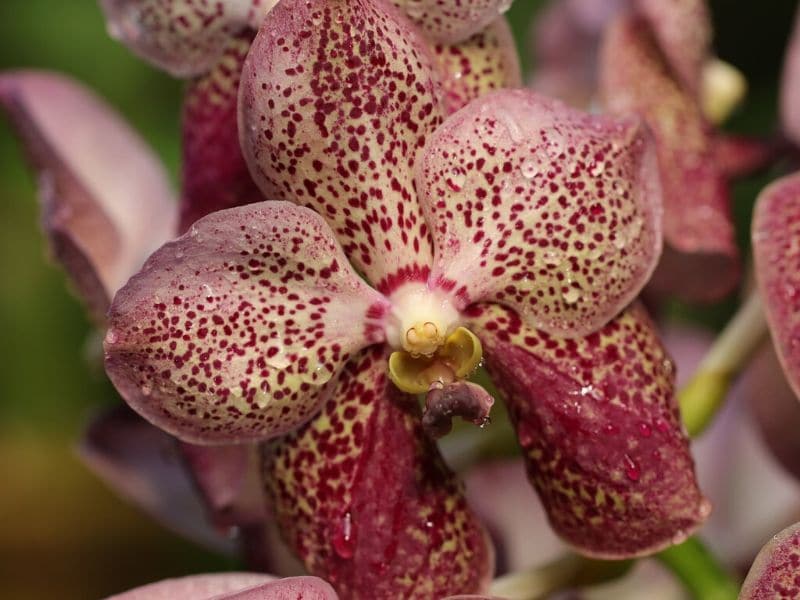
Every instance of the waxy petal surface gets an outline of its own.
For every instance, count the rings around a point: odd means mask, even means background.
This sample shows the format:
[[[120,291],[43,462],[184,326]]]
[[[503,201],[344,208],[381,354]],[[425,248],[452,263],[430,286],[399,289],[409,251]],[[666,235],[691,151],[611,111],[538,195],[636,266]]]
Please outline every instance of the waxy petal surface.
[[[712,34],[711,16],[706,0],[633,0],[637,11],[648,23],[658,42],[661,51],[667,60],[673,73],[685,88],[695,97],[699,94],[704,63],[709,58]]]
[[[752,224],[752,236],[756,278],[775,347],[787,378],[796,394],[800,395],[800,306],[800,271],[797,267],[800,256],[800,172],[778,180],[763,190],[757,201]]]
[[[449,118],[430,140],[417,171],[418,185],[436,249],[433,285],[452,290],[460,309],[476,301],[494,301],[513,307],[533,326],[571,336],[587,334],[605,324],[636,296],[654,269],[661,249],[661,202],[654,148],[640,120],[588,115],[529,91],[502,91],[486,95]]]
[[[154,153],[114,110],[83,86],[60,75],[44,72],[23,71],[0,75],[0,105],[8,114],[24,145],[33,168],[37,171],[42,212],[42,224],[56,259],[62,266],[95,317],[101,321],[113,295],[141,265],[152,250],[172,236],[175,225],[175,206],[167,175]]]
[[[465,503],[460,485],[444,465],[433,443],[421,431],[417,401],[393,388],[386,375],[387,361],[382,349],[376,348],[351,361],[340,378],[337,389],[318,417],[293,434],[264,448],[265,481],[285,536],[311,572],[330,581],[342,596],[351,599],[438,598],[450,593],[480,593],[491,576],[491,552],[483,530]]]
[[[784,61],[780,93],[780,114],[784,132],[796,144],[800,144],[800,6],[796,14],[792,33],[788,44]]]
[[[225,553],[234,554],[233,541],[212,527],[206,515],[206,509],[188,473],[175,439],[147,422],[125,406],[121,405],[99,415],[89,423],[78,447],[78,454],[83,463],[113,491],[122,498],[142,510],[169,529],[195,542]]]
[[[214,211],[265,200],[251,177],[240,147],[237,122],[238,112],[238,92],[242,67],[254,34],[249,31],[230,41],[221,58],[209,73],[192,81],[188,87],[184,102],[182,121],[183,145],[183,179],[181,199],[179,232],[183,233],[198,219]]]
[[[393,4],[402,10],[410,20],[416,24],[430,40],[441,43],[454,44],[461,42],[485,28],[497,18],[508,10],[513,0],[390,0]]]
[[[645,120],[655,136],[663,189],[665,253],[654,282],[657,287],[696,300],[714,300],[729,292],[737,282],[739,273],[738,251],[735,244],[727,182],[715,161],[710,130],[695,99],[673,79],[645,21],[622,17],[612,24],[605,38],[601,58],[601,91],[610,111],[624,114],[637,113]]]
[[[244,572],[186,576],[182,578],[170,579],[143,586],[109,598],[106,600],[338,600],[338,596],[327,582],[315,577],[296,577],[280,579],[265,574]]]
[[[287,200],[314,208],[329,221],[350,260],[384,294],[406,280],[426,280],[431,258],[430,237],[414,192],[412,166],[426,139],[441,122],[440,89],[426,43],[392,7],[375,0],[326,0],[310,3],[303,0],[284,0],[273,10],[254,41],[243,72],[240,105],[242,145],[253,176],[267,197]]]
[[[185,441],[201,444],[235,443],[268,438],[289,431],[309,419],[326,399],[327,383],[334,378],[353,352],[383,339],[383,331],[373,323],[385,310],[386,302],[353,272],[327,225],[314,211],[282,202],[265,202],[214,213],[197,222],[186,235],[162,247],[116,296],[108,315],[110,328],[105,341],[107,373],[128,403],[147,419]]]
[[[529,478],[539,493],[555,531],[581,553],[600,558],[622,558],[649,554],[684,540],[706,519],[711,507],[698,490],[687,438],[683,431],[674,394],[674,369],[642,307],[636,304],[596,333],[577,339],[556,338],[526,327],[513,311],[494,305],[481,305],[473,309],[472,322],[483,343],[487,367],[507,402],[528,467]]]
[[[135,54],[177,77],[188,77],[202,74],[212,69],[224,52],[231,38],[249,27],[257,29],[277,0],[218,0],[213,2],[205,0],[101,0],[100,4],[106,17],[110,34],[130,48]]]
[[[792,599],[800,597],[800,580],[797,575],[800,571],[800,522],[780,532],[762,548],[755,560],[742,587],[739,597],[740,600],[767,600]]]
[[[521,87],[522,83],[521,69],[513,35],[505,17],[499,17],[491,25],[462,42],[455,44],[434,44],[433,49],[435,61],[442,75],[444,88],[446,109],[448,114],[455,112],[473,100],[488,92],[496,89]]]

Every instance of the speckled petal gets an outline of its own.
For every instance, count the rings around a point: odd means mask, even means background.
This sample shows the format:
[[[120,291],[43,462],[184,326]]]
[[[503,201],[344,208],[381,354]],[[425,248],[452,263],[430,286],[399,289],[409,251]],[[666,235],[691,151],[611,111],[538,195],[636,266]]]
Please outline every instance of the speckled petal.
[[[244,153],[255,179],[267,197],[288,200],[314,208],[329,221],[350,260],[384,294],[405,280],[424,280],[428,274],[431,252],[428,230],[415,197],[412,166],[426,139],[441,122],[440,91],[426,44],[394,8],[376,0],[323,0],[312,3],[301,0],[284,0],[274,9],[255,40],[245,66],[240,103],[240,128]]]
[[[410,20],[416,24],[428,38],[435,42],[450,44],[456,44],[479,32],[508,10],[513,0],[389,0],[396,6],[402,10]]]
[[[777,534],[762,548],[751,567],[740,592],[739,600],[788,600],[800,597],[800,542],[800,523],[796,523]]]
[[[433,49],[435,61],[442,75],[447,114],[457,111],[474,99],[490,91],[505,88],[514,88],[522,86],[522,76],[515,42],[510,28],[505,17],[499,17],[490,26],[458,44],[434,44]]]
[[[254,34],[249,31],[230,41],[221,59],[209,73],[192,81],[189,85],[185,96],[182,121],[183,137],[183,181],[181,198],[179,232],[183,233],[198,219],[214,211],[265,200],[250,175],[240,147],[237,122],[238,94],[241,70]]]
[[[528,466],[529,477],[539,493],[555,531],[581,553],[600,558],[623,558],[649,554],[681,541],[698,528],[711,511],[698,489],[687,437],[683,431],[674,394],[674,368],[655,334],[655,328],[640,305],[634,305],[598,332],[579,339],[559,339],[524,326],[515,313],[497,306],[481,305],[472,310],[474,329],[484,344],[487,368],[507,401]]]
[[[432,284],[452,290],[460,309],[475,301],[496,301],[518,310],[530,325],[571,336],[586,334],[602,326],[634,298],[650,276],[661,250],[661,202],[655,151],[645,128],[637,118],[620,119],[586,114],[532,92],[519,90],[490,93],[449,118],[431,139],[416,172],[423,206],[433,232],[436,255]]]
[[[186,77],[199,75],[213,68],[223,53],[230,39],[249,27],[257,29],[277,0],[119,0],[99,0],[108,23],[109,33],[130,48],[135,54],[177,77]]]
[[[196,490],[183,461],[175,439],[147,422],[123,404],[94,417],[85,430],[77,450],[83,464],[118,495],[146,513],[167,528],[195,542],[232,556],[235,550],[234,541],[213,528],[206,516],[206,508]]]
[[[384,339],[378,321],[386,309],[386,300],[364,284],[352,270],[324,220],[308,209],[281,202],[265,202],[217,212],[200,220],[180,239],[162,247],[116,296],[109,312],[109,330],[105,341],[107,373],[130,405],[147,419],[185,441],[201,444],[233,443],[263,439],[289,431],[309,419],[324,402],[332,380],[353,352]]]
[[[196,575],[165,580],[140,587],[124,593],[107,598],[107,600],[338,600],[338,597],[329,584],[318,578],[312,577],[298,577],[278,579],[270,575],[255,573],[223,573],[219,574]]]
[[[739,262],[731,218],[729,190],[722,172],[715,162],[710,131],[694,98],[680,86],[672,76],[645,22],[623,17],[611,26],[605,38],[601,58],[601,92],[611,112],[640,114],[655,135],[663,189],[665,254],[653,284],[658,288],[696,300],[715,300],[726,294],[738,282]]]
[[[763,190],[757,201],[752,226],[752,235],[756,277],[775,346],[786,376],[796,394],[800,395],[800,271],[796,268],[800,257],[800,172],[778,180]]]
[[[46,72],[21,71],[0,74],[0,108],[5,109],[20,136],[32,165],[37,172],[42,210],[42,224],[56,259],[62,265],[94,316],[101,321],[113,295],[141,265],[149,253],[171,236],[175,226],[175,206],[167,175],[152,151],[118,114],[85,87],[60,75]]]
[[[444,465],[433,443],[421,431],[417,401],[393,388],[386,375],[387,363],[382,350],[375,348],[349,364],[338,383],[337,390],[316,419],[288,437],[265,447],[265,480],[285,536],[311,572],[330,581],[342,596],[350,599],[439,598],[448,593],[481,593],[491,575],[491,551],[481,527],[466,505],[460,485]]]
[[[675,76],[688,91],[696,97],[700,91],[703,66],[709,57],[712,34],[711,16],[706,0],[634,0],[635,7],[648,23],[658,42],[661,51],[666,58]]]

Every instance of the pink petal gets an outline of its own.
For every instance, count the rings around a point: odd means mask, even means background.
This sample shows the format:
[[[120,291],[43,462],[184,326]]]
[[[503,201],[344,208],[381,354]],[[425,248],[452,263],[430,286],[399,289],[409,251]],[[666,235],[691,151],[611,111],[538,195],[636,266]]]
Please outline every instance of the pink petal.
[[[287,432],[310,418],[325,401],[332,381],[352,353],[383,338],[383,330],[374,323],[385,312],[386,300],[365,285],[353,271],[324,221],[311,210],[280,202],[264,202],[218,212],[199,220],[186,235],[158,250],[135,277],[116,296],[109,313],[110,328],[105,341],[107,373],[128,403],[148,420],[189,443],[218,444],[260,440]]]
[[[251,525],[259,525],[267,519],[266,503],[261,487],[256,447],[244,445],[218,446],[199,446],[180,442],[179,448],[198,490],[204,499],[215,525],[221,529]]]
[[[709,58],[712,34],[711,17],[706,0],[634,0],[635,7],[648,23],[672,71],[684,87],[695,97],[699,94],[704,63]]]
[[[642,307],[636,304],[595,334],[575,339],[556,338],[525,326],[513,311],[496,306],[482,305],[473,309],[472,321],[483,344],[488,370],[507,401],[528,466],[529,478],[539,492],[554,530],[580,553],[600,558],[621,558],[645,555],[682,541],[702,524],[711,509],[698,490],[687,438],[683,430],[674,393],[674,369]]]
[[[107,21],[110,34],[126,45],[137,55],[177,77],[187,77],[201,74],[213,68],[222,55],[230,39],[249,27],[257,29],[277,0],[218,0],[214,2],[187,0],[99,0]]]
[[[626,0],[552,0],[535,19],[531,30],[530,43],[536,62],[531,87],[542,94],[558,98],[576,107],[588,108],[596,93],[597,83],[597,54],[602,33],[609,20],[622,9]]]
[[[483,29],[508,10],[513,0],[389,0],[396,6],[405,12],[406,16],[420,28],[429,39],[438,43],[455,44],[462,42]]]
[[[677,293],[692,300],[715,300],[726,294],[738,282],[739,262],[730,211],[730,199],[725,179],[715,160],[709,126],[705,122],[696,101],[673,78],[646,24],[640,20],[621,18],[611,26],[605,38],[601,58],[601,90],[608,106],[614,113],[638,113],[654,133],[663,187],[665,252],[654,282],[656,288]]]
[[[212,212],[263,200],[260,191],[251,177],[240,147],[237,122],[238,91],[242,67],[254,34],[249,30],[230,42],[220,60],[209,73],[192,81],[187,89],[183,111],[183,185],[180,212],[180,233],[185,232],[193,222]]]
[[[800,522],[782,531],[766,544],[756,558],[747,576],[739,596],[740,600],[757,600],[790,599],[800,597],[800,580],[798,576],[800,569]]]
[[[800,8],[796,14],[792,33],[788,45],[784,62],[780,93],[780,111],[784,132],[796,144],[800,144]]]
[[[197,493],[178,450],[176,439],[147,423],[125,406],[120,406],[101,415],[92,421],[83,436],[78,452],[82,462],[117,494],[141,509],[167,527],[190,539],[212,548],[232,554],[235,547],[228,538],[212,528],[206,516],[206,509]]]
[[[465,476],[467,499],[480,520],[490,532],[496,548],[498,574],[521,571],[536,565],[542,565],[560,558],[567,549],[553,533],[541,504],[525,475],[525,466],[520,459],[509,460],[495,460],[483,463],[470,470]]]
[[[80,295],[97,318],[101,320],[113,295],[141,265],[152,250],[173,234],[175,211],[167,176],[160,163],[136,132],[129,127],[117,113],[85,87],[60,75],[43,72],[21,71],[0,75],[0,107],[6,110],[24,145],[31,163],[38,174],[43,226],[55,258],[64,267]]]
[[[299,577],[276,580],[273,576],[254,573],[223,573],[219,574],[197,575],[174,579],[170,579],[143,586],[121,594],[110,597],[106,600],[290,600],[338,600],[337,596],[329,584],[320,579],[312,577]]]
[[[350,261],[381,291],[387,294],[405,280],[424,281],[428,273],[431,252],[428,230],[416,201],[411,168],[426,139],[441,121],[440,93],[425,43],[391,7],[371,0],[323,0],[313,3],[302,0],[284,0],[274,9],[255,40],[244,69],[240,104],[242,144],[254,177],[267,197],[283,199],[312,207],[325,217],[339,238]]]
[[[437,44],[432,47],[436,64],[442,74],[447,114],[455,112],[473,100],[490,91],[503,88],[520,87],[522,83],[522,76],[515,42],[510,28],[505,18],[501,16],[485,29],[457,44]]]
[[[713,140],[714,161],[727,179],[743,178],[766,168],[778,159],[785,149],[779,141],[745,136],[725,134],[717,134]]]
[[[660,253],[660,192],[654,151],[647,134],[638,119],[620,119],[583,113],[529,91],[501,91],[484,96],[448,119],[430,140],[416,175],[427,219],[433,231],[436,257],[432,280],[439,286],[452,289],[461,308],[475,301],[496,301],[514,308],[531,324],[551,332],[582,336],[602,326],[634,298],[651,274]]]
[[[265,452],[265,481],[285,536],[311,572],[330,581],[343,597],[357,599],[412,598],[437,598],[450,594],[482,592],[491,574],[491,552],[481,527],[464,502],[461,487],[443,463],[433,443],[422,432],[416,400],[399,392],[387,381],[387,361],[381,349],[375,349],[350,362],[319,417],[286,438],[272,443]]]
[[[786,376],[796,394],[800,394],[800,315],[800,272],[796,267],[800,258],[800,172],[778,180],[763,190],[757,201],[752,224],[752,231],[756,278],[775,346]]]

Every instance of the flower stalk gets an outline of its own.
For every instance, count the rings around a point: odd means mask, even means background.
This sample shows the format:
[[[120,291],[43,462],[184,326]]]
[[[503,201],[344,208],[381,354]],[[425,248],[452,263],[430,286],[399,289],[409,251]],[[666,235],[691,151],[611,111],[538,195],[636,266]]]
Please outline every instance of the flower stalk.
[[[759,294],[755,291],[748,298],[715,341],[711,348],[701,362],[691,380],[679,393],[679,402],[683,421],[690,436],[695,437],[703,433],[723,404],[729,389],[738,374],[767,335],[767,326]]]
[[[736,583],[724,569],[705,545],[696,537],[692,537],[681,544],[669,548],[661,552],[657,556],[661,563],[671,571],[685,586],[691,597],[700,600],[734,600],[738,597],[739,587]]]

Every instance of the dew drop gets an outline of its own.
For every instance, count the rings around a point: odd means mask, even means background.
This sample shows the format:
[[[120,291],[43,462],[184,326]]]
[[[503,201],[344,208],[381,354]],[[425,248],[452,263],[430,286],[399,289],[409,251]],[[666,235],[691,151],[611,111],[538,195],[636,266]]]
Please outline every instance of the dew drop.
[[[521,174],[527,179],[532,179],[540,172],[536,164],[533,160],[527,160],[522,163],[520,168]]]
[[[142,395],[146,397],[151,395],[152,393],[152,385],[148,383],[146,383],[141,385],[140,390],[142,394]]]
[[[682,530],[680,530],[674,534],[671,541],[673,545],[677,545],[681,544],[687,540],[689,536],[687,532]]]
[[[333,548],[337,555],[344,559],[350,559],[353,557],[355,548],[355,528],[352,519],[351,512],[346,512],[338,526],[335,534],[332,540]]]
[[[580,290],[576,288],[569,288],[567,291],[562,293],[562,295],[564,302],[571,305],[577,303],[580,299],[582,294]]]
[[[652,434],[652,429],[650,425],[646,423],[643,422],[639,424],[639,432],[642,437],[650,437]]]
[[[109,329],[106,334],[105,339],[105,343],[111,345],[116,344],[119,338],[118,333],[113,329]]]
[[[457,192],[462,190],[466,180],[466,172],[461,167],[453,167],[445,181],[452,191]]]
[[[551,250],[545,252],[543,256],[543,260],[546,265],[553,266],[561,264],[562,260],[562,255],[560,252]]]
[[[521,128],[513,116],[503,109],[499,109],[496,114],[497,118],[505,127],[512,142],[514,143],[518,143],[522,142],[524,138],[523,133]]]
[[[591,176],[595,177],[599,177],[604,172],[605,166],[605,161],[596,161],[590,165],[588,170]]]
[[[628,478],[632,481],[638,481],[640,477],[641,473],[639,466],[636,463],[627,453],[624,456],[625,469],[625,473]]]
[[[178,260],[180,260],[184,258],[184,252],[182,248],[180,248],[176,250],[175,254],[175,258]]]
[[[712,505],[709,500],[704,498],[700,503],[698,507],[698,514],[701,519],[705,519],[711,514],[712,510]]]

